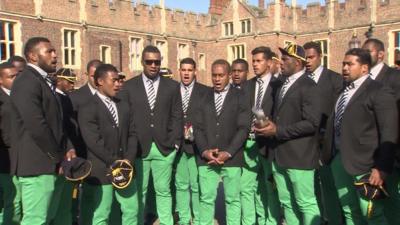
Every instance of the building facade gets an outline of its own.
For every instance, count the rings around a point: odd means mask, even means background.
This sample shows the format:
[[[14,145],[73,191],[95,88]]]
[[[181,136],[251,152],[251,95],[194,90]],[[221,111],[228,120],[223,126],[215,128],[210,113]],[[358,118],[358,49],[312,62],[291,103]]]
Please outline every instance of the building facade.
[[[258,6],[250,6],[243,0],[210,0],[209,14],[198,14],[164,7],[163,0],[160,1],[160,5],[150,5],[131,0],[0,0],[0,62],[5,61],[12,55],[22,55],[23,43],[33,36],[46,36],[52,41],[58,53],[59,66],[76,69],[81,85],[85,80],[84,72],[86,64],[89,60],[97,58],[107,63],[111,63],[130,77],[138,74],[142,68],[140,61],[142,49],[149,44],[157,45],[163,54],[162,67],[170,68],[174,73],[174,78],[179,79],[176,72],[179,60],[186,57],[192,57],[197,61],[199,73],[198,80],[206,84],[210,84],[210,65],[215,59],[222,58],[231,61],[237,58],[251,59],[251,50],[257,46],[264,45],[271,47],[274,51],[290,42],[301,44],[311,40],[321,42],[324,54],[324,65],[339,72],[344,53],[349,47],[349,42],[353,39],[353,45],[361,43],[369,36],[382,40],[386,47],[386,61],[393,66],[395,49],[400,49],[400,0],[348,0],[341,2],[334,0],[326,0],[326,4],[312,3],[304,8],[296,5],[296,1],[292,0],[291,5],[286,4],[284,0],[274,0],[265,6],[265,0],[260,0]]]

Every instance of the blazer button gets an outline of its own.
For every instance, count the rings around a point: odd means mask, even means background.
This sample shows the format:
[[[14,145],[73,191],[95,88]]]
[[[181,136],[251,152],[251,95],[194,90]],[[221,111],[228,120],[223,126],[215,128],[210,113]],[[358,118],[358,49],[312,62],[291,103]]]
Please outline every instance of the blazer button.
[[[151,126],[153,129],[154,125],[155,124],[150,124],[150,128]]]
[[[154,116],[154,113],[150,113],[150,116]]]
[[[219,126],[219,123],[216,123],[217,126]]]
[[[187,117],[187,115],[182,116],[186,119]]]
[[[216,137],[217,138],[220,136],[217,134]]]

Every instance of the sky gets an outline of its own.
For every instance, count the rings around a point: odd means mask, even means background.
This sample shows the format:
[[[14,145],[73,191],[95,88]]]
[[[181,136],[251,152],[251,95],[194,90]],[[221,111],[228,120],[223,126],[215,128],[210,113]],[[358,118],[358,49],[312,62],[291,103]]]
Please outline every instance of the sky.
[[[210,0],[165,0],[165,3],[166,7],[173,9],[181,9],[186,11],[190,11],[202,13],[207,13],[209,5]],[[306,6],[308,3],[312,2],[316,2],[320,1],[322,5],[326,1],[324,0],[297,0],[297,4],[300,5]],[[141,0],[149,4],[159,4],[159,0]],[[249,3],[253,5],[257,5],[258,4],[258,0],[248,0]],[[266,4],[267,4],[274,0],[266,0]],[[290,4],[291,0],[286,0],[287,4]]]

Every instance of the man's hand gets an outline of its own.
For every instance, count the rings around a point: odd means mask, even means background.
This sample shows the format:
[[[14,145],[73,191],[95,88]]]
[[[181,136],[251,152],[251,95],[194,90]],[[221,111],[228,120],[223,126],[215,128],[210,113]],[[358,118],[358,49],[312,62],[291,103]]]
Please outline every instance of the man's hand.
[[[218,157],[216,161],[219,165],[223,165],[225,162],[226,161],[230,158],[231,158],[231,154],[226,151],[220,151],[218,155]]]
[[[386,173],[385,173],[382,171],[377,170],[379,169],[373,168],[371,174],[369,178],[369,182],[371,185],[378,186],[382,186],[386,177]]]
[[[218,165],[217,161],[218,153],[219,155],[218,150],[219,149],[208,149],[210,150],[205,150],[202,154],[203,157],[207,160],[209,165]]]
[[[77,157],[75,149],[72,149],[68,150],[65,156],[66,160],[70,161],[71,159]]]
[[[263,127],[254,127],[254,130],[257,135],[261,136],[268,137],[276,135],[276,124],[274,122],[270,121],[269,121],[267,126]]]

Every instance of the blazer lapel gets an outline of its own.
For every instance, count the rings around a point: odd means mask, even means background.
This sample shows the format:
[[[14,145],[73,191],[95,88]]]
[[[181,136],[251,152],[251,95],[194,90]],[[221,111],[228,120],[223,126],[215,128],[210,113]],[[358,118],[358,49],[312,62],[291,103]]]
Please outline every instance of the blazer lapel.
[[[380,81],[382,81],[384,77],[384,76],[386,73],[388,69],[388,67],[385,63],[381,70],[377,76],[375,80]]]
[[[286,92],[278,107],[278,112],[282,106],[283,105],[285,104],[287,97],[291,95],[296,89],[300,87],[299,85],[299,81],[302,79],[303,79],[304,74],[300,76],[289,88]],[[277,97],[278,99],[276,100],[279,100],[279,97],[282,86],[280,89],[279,87],[279,92],[277,93]]]
[[[95,98],[99,107],[99,109],[102,109],[105,113],[107,116],[109,120],[112,124],[115,124],[114,120],[108,108],[105,104],[96,93],[96,98]]]
[[[363,93],[369,84],[369,83],[371,80],[372,79],[368,77],[357,90],[353,95],[349,101],[346,107],[346,109]]]
[[[148,102],[148,99],[146,90],[145,85],[143,81],[143,77],[144,75],[143,72],[140,76],[142,77],[139,79],[138,78],[139,85],[137,86],[138,88],[137,93],[141,98],[139,99],[143,99],[143,100],[148,103],[146,104],[145,105],[149,113],[151,111],[150,106]],[[157,105],[157,98],[158,94],[157,93],[156,99],[155,106]],[[159,89],[158,92],[160,89],[159,87]]]
[[[192,92],[189,98],[188,109],[187,107],[187,112],[189,112],[193,106],[191,105],[196,104],[191,100],[195,99],[198,94],[198,85],[196,81],[193,82],[195,82],[193,87]],[[182,98],[184,97],[182,95],[181,98],[183,100]]]
[[[253,107],[255,103],[255,94],[256,82],[256,78],[254,78],[250,80],[250,85],[249,85],[250,90],[249,94],[250,92],[251,106]]]
[[[226,95],[222,105],[221,111],[219,115],[220,116],[224,113],[226,106],[229,105],[229,101],[231,101],[232,92],[233,92],[231,88],[229,88],[228,93]]]
[[[163,85],[164,81],[161,76],[158,78],[159,80],[158,90],[156,90],[157,94],[156,93],[156,98],[154,108],[153,110],[155,111],[162,97],[167,95],[167,93],[165,93],[165,88],[164,88],[165,86]],[[147,95],[146,98],[147,100]]]

